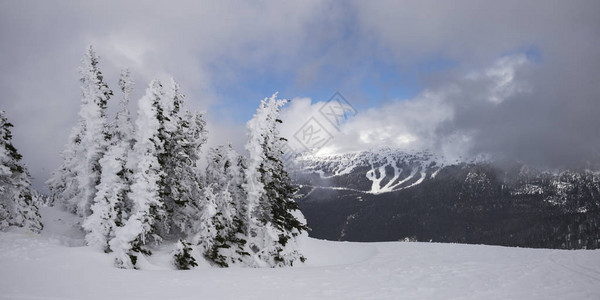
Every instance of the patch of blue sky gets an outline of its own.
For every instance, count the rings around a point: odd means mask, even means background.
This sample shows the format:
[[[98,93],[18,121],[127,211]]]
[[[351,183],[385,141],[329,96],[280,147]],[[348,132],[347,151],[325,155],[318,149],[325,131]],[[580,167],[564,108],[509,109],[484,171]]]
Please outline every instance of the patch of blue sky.
[[[538,64],[543,62],[543,57],[542,52],[538,46],[532,45],[528,45],[526,46],[522,46],[503,53],[502,52],[501,57],[519,54],[524,54],[528,60],[534,63]]]
[[[459,64],[455,61],[443,58],[436,57],[411,64],[392,64],[381,61],[376,61],[372,63],[370,72],[365,77],[361,84],[361,88],[368,98],[367,108],[379,106],[383,102],[412,99],[425,88],[425,78],[430,75],[456,67]]]
[[[459,63],[443,58],[435,57],[419,62],[401,65],[382,60],[374,59],[356,62],[345,66],[337,64],[324,64],[314,79],[308,83],[297,83],[297,73],[271,69],[256,70],[240,67],[231,69],[236,73],[234,80],[227,80],[217,81],[214,87],[216,92],[220,99],[219,103],[214,103],[212,109],[221,114],[226,115],[241,124],[245,122],[251,118],[262,99],[269,96],[278,91],[281,98],[309,97],[315,102],[328,100],[337,91],[341,92],[356,109],[361,110],[379,106],[383,103],[390,101],[412,99],[425,88],[423,78],[434,73],[454,68]]]

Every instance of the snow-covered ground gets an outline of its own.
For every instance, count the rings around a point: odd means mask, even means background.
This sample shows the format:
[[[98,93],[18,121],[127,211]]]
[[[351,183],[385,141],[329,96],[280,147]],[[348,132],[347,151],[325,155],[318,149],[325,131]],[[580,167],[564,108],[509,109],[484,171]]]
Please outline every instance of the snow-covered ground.
[[[398,242],[380,243],[355,243],[322,241],[309,238],[302,240],[301,248],[308,260],[305,265],[283,269],[211,268],[205,265],[189,271],[178,271],[170,269],[167,249],[160,251],[143,264],[144,270],[124,270],[113,267],[111,256],[81,245],[81,234],[71,227],[75,221],[68,215],[51,208],[42,208],[46,228],[40,236],[17,231],[0,233],[0,298],[5,299],[600,299],[600,251],[530,249],[472,245]]]

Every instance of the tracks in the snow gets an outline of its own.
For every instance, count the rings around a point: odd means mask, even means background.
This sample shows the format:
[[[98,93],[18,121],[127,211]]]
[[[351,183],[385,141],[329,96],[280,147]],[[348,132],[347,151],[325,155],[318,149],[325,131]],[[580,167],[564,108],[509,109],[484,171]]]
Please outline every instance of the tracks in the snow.
[[[567,265],[558,258],[559,253],[553,253],[549,255],[549,259],[552,263],[561,267],[567,270],[589,278],[594,280],[600,283],[600,272],[594,269],[587,266],[583,266],[575,261],[572,256],[567,256],[570,261]]]

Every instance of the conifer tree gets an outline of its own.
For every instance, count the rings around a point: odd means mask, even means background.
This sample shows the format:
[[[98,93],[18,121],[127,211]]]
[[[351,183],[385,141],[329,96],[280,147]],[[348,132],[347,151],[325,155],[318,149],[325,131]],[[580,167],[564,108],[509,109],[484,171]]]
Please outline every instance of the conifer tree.
[[[166,168],[172,176],[166,181],[166,185],[170,187],[167,199],[173,212],[171,220],[174,228],[184,236],[188,237],[193,233],[190,229],[196,221],[196,217],[202,208],[202,203],[198,200],[203,199],[202,192],[202,180],[199,168],[200,158],[200,150],[206,139],[205,121],[202,113],[198,113],[194,114],[187,112],[180,121],[178,127],[178,133],[174,136],[175,146],[171,148],[172,157],[169,160],[173,163]]]
[[[246,240],[245,239],[243,224],[245,195],[242,188],[243,180],[243,173],[240,167],[241,157],[228,144],[228,147],[220,146],[210,150],[207,157],[206,180],[216,194],[215,199],[215,204],[217,211],[212,219],[212,223],[216,231],[214,242],[211,247],[205,255],[208,259],[219,266],[226,267],[233,263],[242,262],[244,258],[248,254],[245,249]]]
[[[160,120],[159,137],[164,144],[164,151],[159,154],[159,161],[165,175],[160,183],[161,189],[161,197],[165,203],[167,209],[170,213],[170,222],[164,230],[165,234],[174,229],[180,235],[190,235],[189,229],[192,225],[193,219],[199,212],[198,200],[201,196],[201,188],[197,162],[200,160],[200,149],[206,140],[205,122],[202,114],[193,114],[187,111],[184,115],[182,111],[184,100],[184,96],[175,80],[171,79],[160,102],[162,116]]]
[[[201,253],[206,254],[210,252],[214,245],[217,234],[217,230],[214,221],[214,219],[218,212],[217,209],[218,195],[215,191],[215,184],[210,184],[202,188],[202,198],[200,199],[198,204],[199,208],[197,217],[194,222],[191,223],[192,227],[190,228],[192,233],[190,237],[193,245],[197,245]]]
[[[248,232],[249,248],[254,254],[254,261],[255,265],[280,266],[292,265],[298,259],[303,262],[304,258],[296,249],[295,240],[298,235],[308,227],[294,215],[301,215],[294,199],[295,189],[291,184],[289,177],[283,166],[281,149],[283,140],[279,135],[277,124],[281,122],[278,118],[280,109],[288,100],[278,100],[275,93],[271,98],[264,99],[253,118],[247,124],[249,138],[246,148],[249,153],[248,166],[244,187],[248,195],[248,219],[249,223]]]
[[[4,115],[4,111],[0,111],[0,230],[12,226],[23,227],[28,229],[33,232],[39,232],[43,228],[37,206],[34,203],[35,192],[31,186],[31,180],[29,174],[20,161],[22,157],[12,143],[12,134],[10,130],[12,124],[8,122]]]
[[[173,263],[176,268],[180,270],[189,270],[198,265],[195,259],[190,252],[192,251],[191,244],[184,240],[180,240],[176,243],[176,247],[173,254]]]
[[[63,203],[67,209],[81,216],[87,216],[90,212],[90,207],[96,194],[96,188],[100,180],[100,168],[99,161],[103,156],[108,144],[109,135],[107,127],[106,116],[107,103],[112,93],[108,87],[98,66],[98,57],[91,45],[83,57],[80,69],[80,80],[82,84],[82,101],[79,113],[80,121],[73,131],[69,139],[69,143],[63,153],[63,163],[48,182],[54,198]]]
[[[71,212],[76,214],[79,201],[83,194],[79,176],[81,164],[83,163],[85,150],[81,143],[82,136],[85,132],[85,125],[83,121],[79,120],[78,124],[73,128],[69,136],[69,141],[66,145],[61,155],[63,160],[58,169],[53,172],[47,183],[51,193],[51,197],[50,204],[55,205],[61,205]]]
[[[78,212],[82,215],[87,216],[90,212],[90,207],[96,194],[96,188],[99,183],[101,171],[99,161],[102,157],[108,144],[109,135],[107,126],[106,115],[107,102],[113,93],[104,81],[103,76],[98,67],[98,58],[91,45],[82,61],[82,65],[80,69],[83,95],[82,107],[80,111],[80,116],[85,123],[86,129],[81,142],[85,150],[85,160],[81,167],[82,172],[79,175],[83,184],[83,196],[81,201],[78,206]]]
[[[123,226],[116,229],[114,238],[109,242],[111,250],[115,252],[117,266],[124,268],[133,268],[141,254],[147,255],[151,254],[148,244],[152,242],[159,243],[162,239],[158,232],[158,228],[165,220],[167,214],[163,200],[160,196],[161,192],[159,185],[164,175],[158,157],[164,149],[164,143],[159,137],[160,120],[162,111],[160,104],[161,99],[164,95],[163,88],[160,82],[155,80],[150,83],[145,95],[138,103],[138,116],[136,120],[136,129],[135,134],[136,140],[131,158],[136,158],[131,163],[134,167],[131,189],[127,196],[132,203],[131,213]]]
[[[114,237],[116,227],[123,225],[123,221],[127,218],[127,195],[131,181],[131,172],[127,167],[127,159],[132,147],[132,127],[128,108],[130,95],[133,90],[133,83],[130,78],[128,70],[123,70],[119,82],[123,97],[121,101],[121,109],[117,114],[115,121],[111,124],[110,143],[104,157],[99,161],[102,171],[99,185],[91,208],[92,214],[86,218],[82,225],[87,232],[86,239],[88,245],[105,251],[109,250],[108,242]]]

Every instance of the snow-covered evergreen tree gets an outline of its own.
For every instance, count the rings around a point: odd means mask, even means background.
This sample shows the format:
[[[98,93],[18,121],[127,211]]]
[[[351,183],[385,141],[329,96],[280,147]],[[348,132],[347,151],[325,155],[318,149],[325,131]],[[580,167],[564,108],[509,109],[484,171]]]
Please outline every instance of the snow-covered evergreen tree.
[[[279,135],[277,124],[281,122],[278,117],[281,108],[288,100],[278,100],[276,93],[270,98],[265,98],[252,119],[247,123],[248,133],[248,142],[245,146],[249,153],[248,163],[244,187],[248,195],[248,207],[247,216],[249,249],[253,252],[254,264],[270,266],[284,266],[291,265],[298,259],[303,262],[304,258],[296,249],[296,237],[308,227],[295,216],[301,214],[294,199],[295,189],[291,184],[290,178],[284,168],[281,157],[282,153],[281,149],[283,140]]]
[[[80,200],[83,193],[79,175],[82,162],[83,164],[85,151],[81,143],[82,136],[85,132],[85,124],[81,119],[76,126],[72,130],[69,137],[69,141],[66,145],[61,155],[63,160],[58,169],[53,172],[47,183],[51,192],[51,197],[50,204],[54,205],[58,204],[63,206],[72,213],[77,213],[77,208]]]
[[[107,126],[106,113],[107,103],[112,93],[105,82],[103,76],[98,67],[98,57],[91,46],[82,60],[82,65],[80,69],[83,96],[81,109],[79,113],[81,118],[85,123],[85,134],[82,134],[81,143],[85,152],[84,161],[81,167],[81,171],[78,175],[82,184],[82,190],[83,194],[79,204],[77,210],[80,215],[88,215],[90,211],[90,207],[96,194],[96,188],[99,183],[101,171],[99,161],[102,157],[108,144],[109,135]]]
[[[186,236],[190,234],[189,230],[195,217],[199,212],[200,207],[198,201],[201,197],[201,185],[197,165],[200,159],[200,149],[206,140],[205,122],[202,114],[182,113],[184,95],[180,91],[179,85],[171,79],[160,102],[160,107],[162,112],[161,125],[159,129],[159,138],[164,144],[164,151],[159,154],[159,161],[165,175],[160,183],[161,187],[161,197],[165,203],[167,210],[171,213],[170,217],[171,221],[165,229],[165,234],[169,232]]]
[[[82,225],[87,232],[86,239],[88,245],[106,251],[110,250],[108,243],[115,235],[116,226],[122,226],[127,217],[127,196],[131,181],[131,172],[127,167],[127,159],[132,147],[132,126],[128,108],[130,95],[133,90],[133,83],[130,78],[128,70],[123,70],[119,82],[123,97],[121,101],[121,109],[117,114],[115,121],[111,125],[110,144],[103,158],[99,161],[102,171],[99,185],[91,208],[92,214],[86,218]]]
[[[190,229],[191,233],[190,238],[191,243],[198,246],[200,252],[206,254],[213,248],[217,234],[215,223],[213,221],[218,211],[217,212],[218,193],[214,192],[215,184],[210,184],[202,188],[202,197],[199,201],[199,209],[198,214]]]
[[[39,232],[43,228],[38,210],[33,198],[37,195],[31,186],[31,180],[29,174],[20,161],[22,157],[12,143],[12,134],[10,130],[12,124],[8,122],[4,115],[4,111],[0,111],[0,230],[4,229],[10,226],[15,226],[27,228],[33,232]]]
[[[173,253],[173,264],[177,269],[182,270],[188,270],[193,268],[197,266],[196,259],[189,253],[192,251],[191,244],[184,240],[180,240],[176,243],[176,247]]]
[[[158,157],[164,150],[164,141],[159,138],[161,111],[160,101],[164,95],[163,88],[160,82],[155,80],[150,83],[145,95],[138,103],[138,113],[135,132],[136,142],[133,148],[133,153],[130,157],[135,159],[129,161],[134,173],[131,188],[127,196],[132,203],[131,212],[123,227],[117,227],[115,237],[109,242],[110,248],[116,255],[116,264],[120,267],[133,269],[140,254],[150,255],[150,251],[147,244],[153,241],[159,243],[162,239],[158,234],[158,227],[165,222],[167,214],[161,194],[161,189],[159,185],[165,174],[162,170]]]
[[[116,128],[112,134],[117,136],[119,140],[123,141],[127,141],[132,148],[134,140],[133,137],[134,130],[129,109],[128,110],[131,94],[133,93],[135,84],[131,77],[130,71],[127,69],[121,71],[119,82],[119,86],[123,96],[120,103],[121,105],[121,110],[116,115],[114,124]]]
[[[69,143],[63,155],[63,163],[48,182],[54,198],[62,202],[67,209],[81,216],[87,216],[90,212],[90,207],[96,194],[96,188],[99,183],[101,170],[99,162],[107,148],[109,136],[106,119],[106,113],[107,103],[112,93],[105,82],[102,74],[98,67],[98,57],[90,45],[83,58],[80,69],[82,94],[81,107],[79,113],[80,121],[70,136]]]
[[[210,261],[220,266],[226,267],[233,263],[242,262],[244,258],[248,254],[245,249],[246,240],[244,233],[245,194],[242,187],[243,181],[243,171],[241,167],[241,158],[229,144],[228,147],[220,146],[209,151],[207,158],[206,179],[207,183],[215,193],[215,204],[217,211],[212,219],[212,223],[216,231],[215,240],[211,247],[205,255]]]

